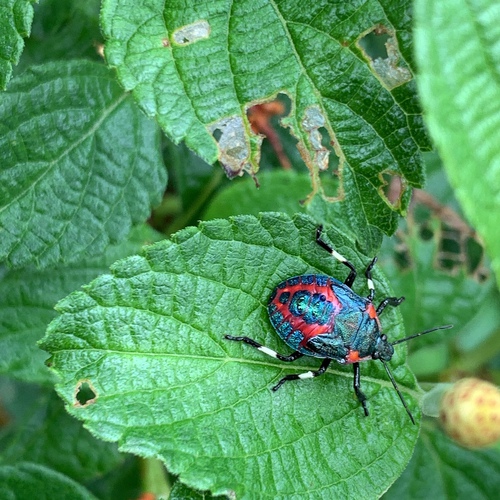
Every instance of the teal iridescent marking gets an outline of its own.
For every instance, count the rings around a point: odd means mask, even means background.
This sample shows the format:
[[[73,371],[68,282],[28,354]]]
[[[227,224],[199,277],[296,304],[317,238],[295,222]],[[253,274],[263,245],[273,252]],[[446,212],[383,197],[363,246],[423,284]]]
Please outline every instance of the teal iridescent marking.
[[[283,322],[282,324],[278,326],[277,331],[279,335],[283,338],[287,337],[292,331],[293,327],[292,326],[289,322]]]
[[[317,320],[318,324],[322,325],[326,324],[330,321],[333,316],[334,307],[332,303],[328,301],[324,301],[322,305],[320,307],[321,311],[320,315]]]
[[[286,340],[287,343],[295,348],[301,343],[304,338],[304,337],[301,331],[297,330],[294,330],[289,336]]]
[[[315,275],[303,275],[301,278],[302,284],[306,285],[313,284],[315,280]]]
[[[306,323],[309,324],[317,323],[319,325],[327,324],[330,319],[333,312],[333,304],[326,300],[325,294],[319,293],[312,294],[308,291],[304,290],[298,290],[293,296],[289,306],[290,312],[295,316],[301,316]]]
[[[321,275],[317,275],[315,276],[316,280],[316,284],[319,286],[326,286],[327,284],[328,278],[329,280],[328,276]]]
[[[301,316],[306,312],[311,297],[311,293],[305,290],[300,290],[295,292],[289,305],[289,309],[291,313],[295,316]]]
[[[280,296],[279,297],[279,302],[282,304],[286,304],[290,298],[290,292],[282,292]]]
[[[280,324],[283,322],[284,318],[283,314],[280,312],[278,311],[273,314],[270,316],[271,321],[275,326]]]
[[[300,281],[301,277],[299,276],[297,277],[295,277],[288,280],[285,282],[290,286],[294,286],[300,284]]]

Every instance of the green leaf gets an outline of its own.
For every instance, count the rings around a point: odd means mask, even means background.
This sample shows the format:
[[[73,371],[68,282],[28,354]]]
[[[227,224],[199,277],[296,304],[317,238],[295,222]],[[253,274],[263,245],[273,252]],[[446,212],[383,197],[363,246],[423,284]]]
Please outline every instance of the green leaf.
[[[45,467],[27,462],[12,465],[6,465],[0,466],[0,498],[10,499],[13,498],[21,500],[27,499],[50,500],[65,498],[70,498],[73,500],[92,500],[96,498],[87,490],[77,483],[63,475]]]
[[[18,63],[24,46],[24,42],[23,38],[29,36],[33,19],[33,9],[32,5],[36,0],[3,0],[0,9],[0,90],[4,90],[12,75],[12,66]]]
[[[434,425],[429,424],[424,426],[410,463],[402,475],[384,496],[384,500],[413,500],[419,498],[428,498],[437,499],[452,498],[457,500],[478,499],[488,500],[497,497],[500,486],[500,454],[496,449],[476,450],[470,450],[463,448],[452,441],[446,436]]]
[[[405,295],[405,301],[400,308],[404,319],[407,332],[411,334],[447,324],[453,324],[455,329],[439,331],[413,340],[409,344],[411,351],[409,364],[418,377],[440,372],[445,369],[449,360],[452,343],[450,342],[475,314],[491,291],[493,284],[491,280],[480,281],[468,271],[465,259],[452,271],[448,270],[440,265],[443,233],[440,220],[431,217],[426,227],[430,235],[427,239],[422,237],[422,226],[409,219],[405,229],[398,232],[397,241],[391,240],[386,241],[382,248],[379,263],[390,279],[398,296]],[[470,327],[466,333],[469,337],[472,333]]]
[[[306,208],[300,202],[306,198],[309,192],[309,178],[308,174],[282,170],[263,172],[259,174],[260,189],[256,189],[254,181],[250,178],[238,179],[220,191],[211,201],[203,215],[204,220],[227,217],[240,214],[258,215],[261,211],[274,210],[292,215],[298,212],[305,212]]]
[[[176,143],[182,140],[209,164],[219,160],[230,177],[257,171],[262,137],[253,134],[246,113],[251,106],[271,100],[279,94],[286,94],[292,103],[290,113],[282,122],[293,134],[312,176],[314,192],[322,191],[318,173],[328,166],[328,155],[338,155],[342,183],[338,198],[347,200],[349,216],[357,231],[373,225],[390,234],[397,228],[398,213],[405,213],[412,186],[422,185],[423,177],[419,146],[426,143],[410,66],[411,3],[370,1],[321,3],[310,1],[271,2],[267,0],[254,4],[243,2],[168,2],[153,0],[139,6],[134,0],[104,0],[101,16],[107,62],[114,67],[123,86],[131,91],[148,116],[155,116],[166,134]],[[388,57],[380,64],[370,58],[361,45],[362,39],[371,32],[389,34]],[[383,195],[384,177],[401,176],[403,189],[397,202],[392,205]]]
[[[42,338],[47,326],[56,315],[54,305],[65,296],[99,275],[108,271],[109,266],[116,260],[138,252],[145,243],[158,240],[156,233],[146,226],[140,226],[129,235],[127,240],[118,245],[108,247],[106,253],[90,259],[80,261],[68,266],[59,265],[42,270],[37,270],[30,266],[20,270],[10,270],[0,267],[2,278],[0,282],[0,311],[2,319],[0,323],[0,351],[3,355],[0,359],[0,374],[7,374],[20,380],[42,383],[53,382],[53,377],[44,364],[47,355],[37,347],[36,342]]]
[[[498,43],[500,20],[500,5],[494,0],[482,0],[475,2],[460,0],[437,2],[430,0],[417,0],[415,6],[417,28],[416,35],[416,53],[420,68],[419,85],[430,131],[439,149],[449,177],[465,213],[483,239],[500,284],[500,240],[498,236],[498,214],[500,210],[500,142],[497,137],[500,126],[500,47]]]
[[[40,0],[34,9],[35,13],[30,37],[26,40],[22,58],[16,69],[17,74],[35,64],[39,64],[52,60],[67,60],[79,58],[102,60],[98,52],[99,44],[104,44],[99,27],[99,18],[100,0],[87,0],[83,2],[79,0]]]
[[[19,414],[14,413],[4,397],[3,410],[9,413],[12,419],[11,425],[1,430],[6,432],[0,442],[0,459],[2,463],[11,464],[18,462],[27,461],[48,467],[76,481],[86,482],[111,470],[123,461],[123,455],[118,453],[116,445],[98,440],[85,430],[80,422],[69,416],[62,403],[53,390],[43,390],[22,384],[11,384],[9,388],[5,382],[1,386],[3,394],[15,392],[18,404],[25,397],[23,411]],[[27,396],[34,398],[26,405]]]
[[[259,217],[245,216],[202,223],[199,228],[187,228],[166,241],[144,248],[144,254],[117,262],[110,275],[102,276],[57,304],[61,315],[50,324],[41,346],[51,353],[50,365],[60,378],[57,388],[71,414],[84,421],[87,428],[100,438],[120,442],[120,450],[162,458],[170,472],[180,475],[181,481],[199,490],[211,490],[213,494],[225,494],[233,489],[237,497],[262,498],[262,492],[273,498],[327,498],[379,496],[395,480],[409,461],[419,428],[410,422],[380,363],[363,363],[363,387],[369,399],[370,417],[366,418],[352,391],[352,369],[335,364],[322,378],[289,384],[274,394],[269,389],[285,374],[319,368],[318,359],[304,358],[291,365],[275,360],[252,348],[224,340],[224,334],[247,335],[280,352],[289,351],[271,328],[265,305],[275,285],[289,277],[306,273],[326,273],[345,278],[347,270],[314,242],[316,225],[308,216],[265,213]],[[412,411],[419,417],[415,399],[419,395],[414,378],[404,364],[404,348],[398,348],[390,364]],[[352,242],[333,229],[326,232],[335,247],[361,270],[370,261],[352,251]],[[403,335],[399,312],[391,307],[384,315],[384,326],[395,338]],[[392,294],[380,270],[375,270],[374,277],[380,297]],[[366,284],[361,279],[354,289],[366,295]]]
[[[373,231],[364,231],[361,237],[359,233],[355,234],[350,223],[345,202],[335,203],[330,203],[318,194],[307,204],[303,203],[309,192],[309,175],[291,170],[274,170],[259,173],[260,188],[256,190],[254,180],[250,178],[239,179],[219,191],[209,204],[201,218],[205,220],[216,218],[222,218],[242,214],[256,215],[260,212],[267,210],[273,210],[283,212],[291,216],[298,212],[306,213],[313,217],[318,223],[325,225],[331,224],[344,233],[349,234],[353,240],[359,239],[359,246],[368,255],[373,255],[378,252],[382,241],[382,235],[372,226]],[[333,178],[326,178],[323,182],[326,187],[336,187],[337,183]]]
[[[393,241],[387,241],[380,256],[380,264],[389,277],[397,293],[403,291],[406,298],[405,303],[401,307],[407,331],[415,333],[432,327],[450,323],[460,327],[473,317],[477,309],[491,290],[491,280],[480,281],[468,271],[465,261],[452,272],[441,266],[439,258],[440,246],[443,237],[440,220],[433,218],[427,226],[432,231],[429,238],[422,238],[421,226],[410,220],[407,224],[407,229],[398,233],[398,249],[400,254],[396,255]],[[434,343],[437,338],[449,336],[450,332],[445,331],[411,341],[414,346]],[[401,267],[401,256],[404,256],[405,264]]]
[[[331,224],[344,233],[349,235],[355,241],[360,234],[354,234],[346,213],[345,202],[332,204],[325,201],[323,197],[317,195],[307,204],[303,203],[309,192],[309,175],[291,170],[275,170],[258,173],[260,186],[257,190],[252,178],[237,179],[216,194],[207,207],[201,218],[205,220],[217,218],[223,218],[241,214],[258,215],[261,211],[272,210],[283,212],[291,216],[298,212],[310,214],[319,224],[327,225]],[[375,254],[379,249],[381,242],[381,235],[376,231],[374,236],[366,232],[361,239],[365,246],[359,245],[369,255]],[[328,178],[323,181],[326,187],[337,186],[335,179]]]
[[[59,262],[72,262],[103,251],[107,245],[124,239],[133,225],[146,220],[152,205],[160,202],[166,183],[166,173],[160,157],[158,131],[153,122],[145,118],[114,80],[111,72],[101,65],[85,61],[73,61],[68,63],[49,63],[34,68],[12,81],[0,104],[0,155],[3,160],[0,169],[0,259],[5,258],[9,266],[18,267],[32,263],[41,268]]]

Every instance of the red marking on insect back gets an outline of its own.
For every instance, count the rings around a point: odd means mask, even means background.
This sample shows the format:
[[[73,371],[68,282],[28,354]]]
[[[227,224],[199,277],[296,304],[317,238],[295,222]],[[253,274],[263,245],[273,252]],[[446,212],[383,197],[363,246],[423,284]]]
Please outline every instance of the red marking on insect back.
[[[373,319],[377,318],[377,315],[376,310],[373,304],[371,303],[369,303],[366,309],[367,314],[368,312],[369,317]]]
[[[335,318],[340,312],[342,308],[342,304],[337,297],[332,288],[332,284],[329,279],[326,286],[313,283],[308,284],[300,283],[283,287],[279,291],[274,298],[272,302],[283,315],[283,322],[289,322],[292,326],[292,331],[288,337],[293,334],[293,331],[300,331],[303,336],[300,346],[305,347],[310,338],[333,331],[335,323]],[[332,303],[333,308],[328,321],[324,324],[312,323],[306,323],[301,316],[296,316],[291,313],[287,304],[282,304],[279,299],[282,293],[289,293],[292,298],[297,291],[307,291],[312,295],[317,294],[321,294],[325,296],[325,300]]]
[[[296,329],[301,331],[303,338],[299,345],[302,347],[306,347],[307,342],[312,338],[319,335],[331,332],[333,330],[334,318],[332,318],[330,322],[324,325],[310,324],[305,323],[303,320],[297,321],[298,325]]]

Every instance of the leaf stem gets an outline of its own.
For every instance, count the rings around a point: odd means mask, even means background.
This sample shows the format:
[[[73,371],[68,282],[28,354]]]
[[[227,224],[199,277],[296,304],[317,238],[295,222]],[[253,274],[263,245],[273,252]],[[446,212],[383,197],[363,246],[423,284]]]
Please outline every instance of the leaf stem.
[[[142,477],[143,491],[148,493],[152,493],[157,500],[168,499],[172,488],[167,472],[163,464],[159,459],[153,458],[146,458],[141,460],[141,473]]]
[[[181,215],[171,223],[165,231],[167,235],[169,235],[185,227],[189,222],[193,218],[220,183],[223,176],[223,172],[222,169],[216,169],[210,181],[205,186],[195,201],[183,211]]]

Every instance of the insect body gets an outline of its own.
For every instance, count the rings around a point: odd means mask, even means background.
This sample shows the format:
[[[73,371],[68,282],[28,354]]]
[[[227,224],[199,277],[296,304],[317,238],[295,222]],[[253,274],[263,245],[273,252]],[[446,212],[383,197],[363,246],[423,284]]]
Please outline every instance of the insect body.
[[[338,260],[348,267],[350,272],[346,280],[342,282],[330,276],[312,274],[299,276],[288,279],[277,286],[269,299],[268,308],[270,320],[277,333],[294,351],[291,355],[282,355],[260,344],[251,338],[226,335],[225,339],[244,342],[275,358],[288,362],[292,362],[305,355],[324,359],[318,370],[284,376],[272,389],[276,392],[286,381],[316,377],[324,373],[333,359],[341,364],[352,364],[354,371],[354,391],[364,410],[365,416],[369,415],[365,396],[360,387],[360,373],[359,362],[376,359],[381,361],[411,420],[415,424],[413,417],[386,362],[390,361],[394,353],[394,345],[438,329],[450,328],[451,325],[430,329],[389,344],[386,334],[382,334],[379,317],[387,306],[396,307],[404,301],[404,297],[385,297],[375,309],[373,301],[375,291],[371,271],[376,262],[376,256],[370,263],[365,271],[369,292],[366,298],[356,294],[351,288],[357,274],[353,264],[321,240],[322,226],[316,230],[316,242]]]

